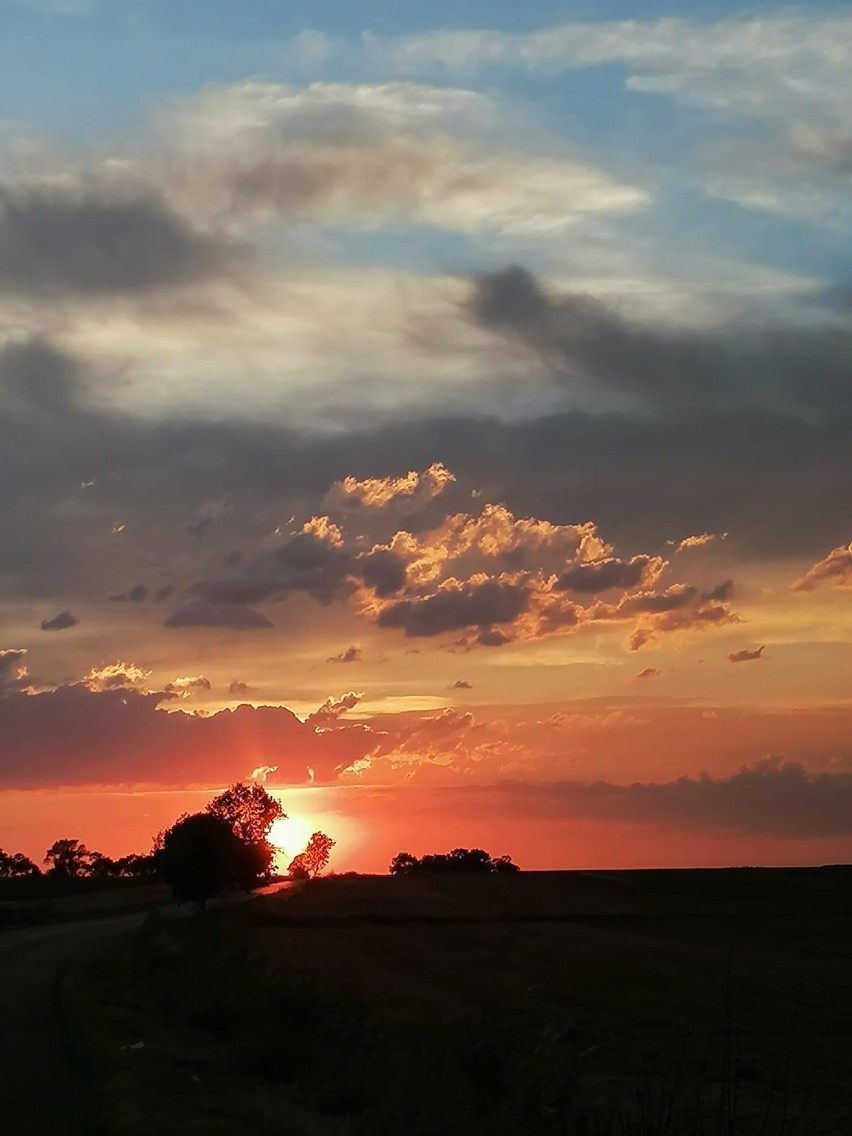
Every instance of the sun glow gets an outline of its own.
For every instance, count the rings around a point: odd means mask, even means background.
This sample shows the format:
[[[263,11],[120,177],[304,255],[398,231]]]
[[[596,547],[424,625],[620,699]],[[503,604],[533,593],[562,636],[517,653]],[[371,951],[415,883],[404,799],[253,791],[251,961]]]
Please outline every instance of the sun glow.
[[[269,840],[278,851],[279,866],[286,869],[291,859],[304,850],[315,828],[308,819],[302,816],[291,814],[278,819],[272,824],[269,835]]]

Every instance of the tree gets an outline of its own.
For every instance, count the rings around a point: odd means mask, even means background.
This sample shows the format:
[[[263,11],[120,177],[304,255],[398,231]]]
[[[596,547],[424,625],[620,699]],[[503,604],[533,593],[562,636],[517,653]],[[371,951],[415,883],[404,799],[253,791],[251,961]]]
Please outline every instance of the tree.
[[[337,842],[322,832],[314,832],[311,837],[304,851],[296,856],[291,862],[288,869],[288,874],[293,878],[316,878],[328,865],[330,858],[331,850]]]
[[[391,875],[402,875],[412,873],[420,868],[420,861],[410,853],[404,851],[397,854],[392,861],[389,870]]]
[[[63,876],[70,878],[78,878],[86,874],[91,854],[85,846],[79,840],[66,838],[55,841],[45,854],[44,862],[48,867],[48,875]]]
[[[99,852],[92,852],[88,854],[84,869],[85,874],[92,878],[99,879],[107,879],[117,875],[115,861]]]
[[[520,870],[507,854],[493,859],[484,849],[471,849],[457,848],[446,854],[428,854],[419,859],[407,852],[399,852],[391,862],[389,869],[391,875],[407,875],[415,873],[472,872],[486,874],[516,872]]]
[[[261,784],[236,783],[208,803],[207,814],[221,818],[228,823],[244,847],[237,866],[237,883],[248,891],[261,879],[269,877],[276,852],[268,838],[272,823],[285,816],[280,802],[270,795]]]
[[[229,822],[222,817],[206,812],[181,817],[174,825],[163,833],[161,846],[153,853],[157,874],[168,885],[179,902],[194,902],[203,905],[213,896],[235,885],[245,870],[244,860],[247,846],[237,835]]]
[[[276,820],[285,816],[280,802],[270,795],[261,784],[248,785],[239,781],[214,798],[207,806],[207,812],[227,820],[239,838],[246,843],[259,843],[267,840],[272,825]]]
[[[14,878],[40,875],[39,868],[27,857],[21,853],[8,854],[0,849],[0,878]]]
[[[127,879],[137,879],[152,875],[154,871],[154,861],[152,855],[128,854],[114,861],[113,868],[114,876]]]

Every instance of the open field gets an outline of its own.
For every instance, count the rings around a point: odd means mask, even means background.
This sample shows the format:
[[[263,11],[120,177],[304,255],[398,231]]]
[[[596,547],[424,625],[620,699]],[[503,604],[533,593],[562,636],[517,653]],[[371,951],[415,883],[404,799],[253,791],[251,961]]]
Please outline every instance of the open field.
[[[208,1053],[195,1075],[218,1085],[246,1078],[263,1087],[266,1120],[259,1131],[293,1131],[274,1124],[274,1101],[315,1114],[318,1130],[391,1136],[464,1133],[724,1133],[808,1136],[852,1131],[852,1082],[849,1072],[852,1025],[852,873],[841,869],[800,871],[742,869],[726,872],[532,873],[503,877],[332,878],[198,919],[149,923],[131,965],[133,978],[173,1030],[189,1031]]]
[[[34,884],[21,880],[3,881],[4,887],[0,888],[0,931],[14,927],[109,917],[149,909],[170,903],[170,891],[161,883],[144,881],[121,881],[77,880],[53,886],[51,880],[39,879]]]

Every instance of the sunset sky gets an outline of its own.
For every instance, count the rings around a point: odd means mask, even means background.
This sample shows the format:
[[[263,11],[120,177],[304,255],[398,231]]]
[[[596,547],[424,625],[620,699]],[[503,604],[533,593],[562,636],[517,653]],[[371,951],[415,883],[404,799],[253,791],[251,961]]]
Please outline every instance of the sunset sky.
[[[76,837],[110,855],[146,850],[155,831],[239,778],[264,779],[304,831],[319,826],[338,839],[332,868],[384,870],[393,854],[477,844],[529,868],[839,862],[852,858],[852,15],[848,5],[629,2],[317,0],[309,6],[262,0],[4,0],[0,31],[0,847],[39,858],[55,837]]]

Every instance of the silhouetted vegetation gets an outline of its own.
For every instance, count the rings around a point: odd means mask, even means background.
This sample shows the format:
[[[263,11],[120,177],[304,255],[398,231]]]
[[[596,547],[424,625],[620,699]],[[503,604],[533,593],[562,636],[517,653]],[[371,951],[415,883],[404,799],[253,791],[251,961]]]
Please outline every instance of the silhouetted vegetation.
[[[336,842],[324,833],[320,832],[314,832],[311,837],[305,850],[293,859],[288,868],[288,874],[291,879],[310,879],[315,878],[328,866],[331,850]]]
[[[179,902],[194,902],[203,905],[216,894],[238,885],[238,878],[247,868],[244,862],[248,847],[240,840],[226,819],[206,813],[198,813],[182,817],[162,835],[162,846],[154,853],[157,875],[168,885]]]
[[[511,873],[521,871],[508,855],[493,858],[485,850],[457,848],[446,854],[428,854],[419,859],[408,852],[399,852],[390,863],[389,872],[393,875],[407,875],[418,873],[457,872],[498,873]]]
[[[8,854],[0,848],[0,879],[32,878],[41,875],[40,870],[30,859],[20,852]]]
[[[178,901],[204,904],[215,895],[233,888],[249,891],[270,878],[275,850],[267,838],[273,822],[284,815],[281,805],[262,786],[237,783],[212,800],[204,812],[183,817],[158,837],[155,843],[154,861],[157,874],[170,887]]]

